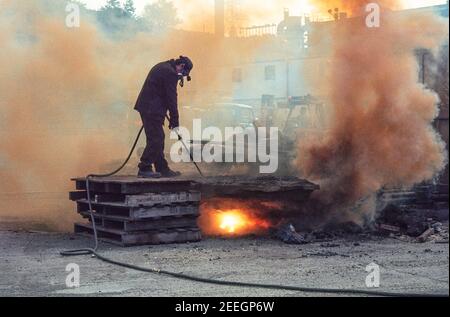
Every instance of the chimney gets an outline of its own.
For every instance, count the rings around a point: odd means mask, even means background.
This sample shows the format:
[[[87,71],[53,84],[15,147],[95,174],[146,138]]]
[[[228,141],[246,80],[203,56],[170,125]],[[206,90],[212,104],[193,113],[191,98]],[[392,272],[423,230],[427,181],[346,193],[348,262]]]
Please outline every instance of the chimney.
[[[286,21],[289,17],[290,16],[289,9],[285,8],[284,11],[284,20]]]
[[[225,0],[215,0],[215,33],[217,36],[224,37],[225,33]]]

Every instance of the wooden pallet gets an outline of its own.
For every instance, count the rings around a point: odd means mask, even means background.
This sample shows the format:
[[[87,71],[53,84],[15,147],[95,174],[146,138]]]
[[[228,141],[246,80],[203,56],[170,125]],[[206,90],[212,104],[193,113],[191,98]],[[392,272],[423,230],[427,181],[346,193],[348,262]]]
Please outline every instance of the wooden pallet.
[[[118,230],[96,226],[98,237],[101,241],[116,244],[122,246],[132,246],[154,244],[184,243],[187,242],[196,242],[201,240],[201,231],[197,228],[187,228],[173,229],[160,231],[135,232],[131,233]],[[91,224],[87,224],[75,223],[74,230],[76,234],[92,237],[93,233],[93,229]]]
[[[150,220],[141,220],[135,221],[125,217],[104,215],[93,213],[95,224],[108,229],[114,229],[126,232],[160,230],[178,228],[192,228],[197,226],[197,215],[184,216],[164,217],[155,218]],[[91,221],[90,212],[81,212],[82,217]]]
[[[192,181],[180,179],[143,179],[125,176],[90,179],[89,184],[92,212],[99,239],[103,241],[117,244],[123,246],[130,246],[147,244],[178,243],[194,241],[198,241],[202,238],[197,224],[197,219],[199,215],[199,205],[201,197],[199,192],[193,190]],[[90,220],[88,224],[75,223],[75,233],[92,237],[93,231],[87,196],[86,183],[84,178],[74,179],[76,190],[69,193],[69,198],[76,203],[78,213],[84,218]]]
[[[89,187],[92,192],[116,194],[141,194],[150,193],[173,192],[189,191],[195,188],[196,184],[194,181],[187,179],[177,179],[179,178],[171,179],[167,178],[153,179],[138,178],[134,176],[112,176],[114,177],[102,178],[89,178]],[[75,181],[76,190],[86,190],[86,178],[73,178],[72,181]]]
[[[281,177],[269,176],[251,177],[229,176],[223,176],[219,177],[210,177],[197,180],[197,186],[201,192],[203,197],[236,197],[242,199],[280,200],[301,202],[307,200],[312,192],[319,189],[319,186],[308,181],[294,177]]]
[[[448,202],[448,186],[443,185],[439,185],[421,184],[423,185],[418,185],[408,190],[399,188],[383,189],[378,193],[378,199],[380,204],[388,204],[405,207],[408,206],[413,206],[425,208],[438,208],[440,203]]]
[[[119,203],[91,203],[93,210],[99,214],[124,217],[130,220],[136,220],[156,218],[161,217],[176,216],[199,215],[199,203],[170,205],[160,205],[152,207],[132,207]],[[77,203],[77,213],[89,211],[89,205],[87,200],[79,200]]]
[[[201,196],[199,191],[184,191],[183,192],[171,193],[151,193],[134,195],[116,194],[100,194],[93,192],[90,193],[91,201],[95,203],[114,203],[131,207],[138,207],[145,206],[150,207],[160,205],[182,204],[195,203],[200,202]],[[70,192],[69,197],[72,201],[87,201],[87,191],[76,191],[74,192]]]

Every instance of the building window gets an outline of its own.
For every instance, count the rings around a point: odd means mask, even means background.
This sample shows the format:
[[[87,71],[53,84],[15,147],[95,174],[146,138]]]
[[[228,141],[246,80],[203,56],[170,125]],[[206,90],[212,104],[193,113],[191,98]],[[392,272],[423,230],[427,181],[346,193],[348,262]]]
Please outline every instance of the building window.
[[[242,81],[242,69],[240,68],[234,68],[232,72],[232,82],[237,83],[243,82]]]
[[[309,45],[309,35],[308,31],[305,31],[303,34],[303,41],[302,45],[304,49],[308,49]]]
[[[265,67],[265,80],[275,80],[276,78],[276,70],[275,65],[269,65]]]

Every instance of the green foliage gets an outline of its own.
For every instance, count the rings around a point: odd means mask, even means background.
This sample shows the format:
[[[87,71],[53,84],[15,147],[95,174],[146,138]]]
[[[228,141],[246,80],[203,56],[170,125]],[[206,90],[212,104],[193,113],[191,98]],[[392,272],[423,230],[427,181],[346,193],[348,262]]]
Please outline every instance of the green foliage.
[[[121,6],[119,0],[108,0],[104,8],[109,9],[114,9],[121,8]]]
[[[172,2],[165,0],[159,0],[152,4],[146,6],[144,11],[143,18],[146,24],[152,31],[156,32],[163,31],[167,29],[175,26],[182,22],[177,18],[177,11],[175,7]]]
[[[105,6],[100,9],[97,15],[97,18],[104,30],[108,33],[115,34],[125,30],[128,26],[130,22],[133,22],[127,14],[125,10],[121,6],[119,0],[108,0]]]
[[[136,9],[133,0],[126,0],[125,4],[124,5],[124,10],[126,13],[128,17],[132,17],[135,18],[136,16]]]
[[[172,2],[165,0],[159,0],[152,4],[146,6],[142,17],[137,16],[136,12],[136,8],[133,0],[126,0],[122,7],[120,0],[108,0],[106,4],[96,13],[97,19],[104,31],[114,37],[129,36],[129,35],[140,31],[157,33],[168,29],[175,26],[181,22],[177,17],[177,12],[175,7]]]

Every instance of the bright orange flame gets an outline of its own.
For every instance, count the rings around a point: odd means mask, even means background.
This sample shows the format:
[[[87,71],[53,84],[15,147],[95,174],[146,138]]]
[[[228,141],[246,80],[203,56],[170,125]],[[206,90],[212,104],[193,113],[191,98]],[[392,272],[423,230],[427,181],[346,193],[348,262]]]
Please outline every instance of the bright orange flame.
[[[238,236],[242,235],[260,233],[265,231],[270,227],[270,223],[251,214],[250,212],[243,209],[228,209],[224,210],[220,209],[212,209],[203,215],[203,220],[201,223],[202,230],[205,234],[222,236],[225,235]]]
[[[200,216],[198,222],[203,234],[207,236],[223,236],[235,237],[253,234],[260,235],[266,234],[270,228],[277,225],[277,214],[281,212],[284,206],[278,201],[253,200],[249,199],[245,200],[230,198],[217,197],[204,200],[200,206]]]
[[[240,229],[246,226],[248,223],[241,214],[240,214],[238,210],[232,210],[224,212],[220,212],[218,216],[220,225],[218,226],[224,231],[230,233],[234,233]]]

